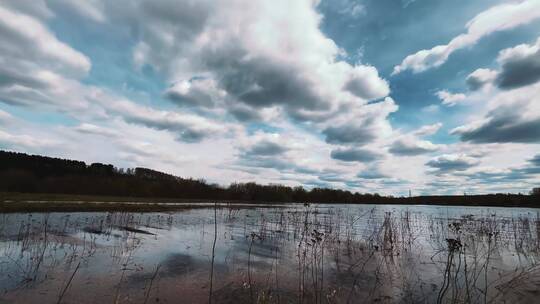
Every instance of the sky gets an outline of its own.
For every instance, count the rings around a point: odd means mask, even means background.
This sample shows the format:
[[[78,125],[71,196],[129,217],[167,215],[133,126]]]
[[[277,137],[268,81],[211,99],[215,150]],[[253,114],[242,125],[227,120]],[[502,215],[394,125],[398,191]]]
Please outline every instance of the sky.
[[[118,167],[146,167],[185,177],[201,178],[222,185],[237,182],[279,183],[292,186],[327,187],[390,195],[448,194],[505,192],[526,193],[540,184],[540,0],[503,1],[499,0],[274,0],[270,1],[244,0],[86,0],[4,0],[0,4],[0,149],[94,162],[111,163]]]

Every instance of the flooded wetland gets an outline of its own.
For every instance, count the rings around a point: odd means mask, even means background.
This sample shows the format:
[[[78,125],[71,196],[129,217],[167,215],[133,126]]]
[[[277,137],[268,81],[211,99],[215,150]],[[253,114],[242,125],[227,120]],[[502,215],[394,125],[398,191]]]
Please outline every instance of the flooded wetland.
[[[371,303],[533,303],[540,295],[540,221],[538,209],[518,208],[376,205],[313,205],[289,204],[272,206],[248,205],[238,206],[218,205],[172,212],[98,212],[8,213],[0,214],[0,303]]]

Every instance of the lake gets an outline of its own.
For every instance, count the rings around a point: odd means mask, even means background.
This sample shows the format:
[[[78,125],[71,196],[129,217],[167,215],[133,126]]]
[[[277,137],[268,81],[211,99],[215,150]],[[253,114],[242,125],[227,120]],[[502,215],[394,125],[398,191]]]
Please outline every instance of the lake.
[[[210,205],[205,207],[166,213],[99,212],[57,213],[0,213],[0,303],[209,303],[427,303],[533,303],[540,295],[540,209],[471,207],[378,205],[309,205],[295,204],[264,206],[258,205]]]

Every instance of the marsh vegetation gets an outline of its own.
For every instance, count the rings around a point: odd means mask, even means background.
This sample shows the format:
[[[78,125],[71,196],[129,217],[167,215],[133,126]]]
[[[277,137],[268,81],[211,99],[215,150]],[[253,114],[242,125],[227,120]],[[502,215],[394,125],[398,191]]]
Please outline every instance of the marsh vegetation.
[[[0,302],[5,303],[319,303],[531,303],[538,295],[540,288],[540,225],[539,210],[529,209],[424,206],[344,205],[286,205],[263,208],[255,206],[231,206],[215,204],[202,208],[165,212],[139,213],[128,212],[42,213],[0,213]]]

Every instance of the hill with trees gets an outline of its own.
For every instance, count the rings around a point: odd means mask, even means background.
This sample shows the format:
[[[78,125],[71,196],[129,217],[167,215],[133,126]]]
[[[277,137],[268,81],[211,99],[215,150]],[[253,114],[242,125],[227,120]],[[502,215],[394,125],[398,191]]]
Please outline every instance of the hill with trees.
[[[254,183],[233,183],[226,187],[209,183],[201,179],[184,178],[146,168],[139,167],[126,169],[118,168],[110,164],[94,163],[89,165],[81,161],[56,158],[5,151],[0,151],[0,192],[41,193],[109,196],[188,199],[233,200],[257,202],[339,203],[412,204],[463,205],[523,206],[540,207],[540,188],[535,188],[530,195],[514,194],[498,194],[455,196],[438,196],[392,197],[375,194],[352,192],[346,190],[323,188],[306,189],[300,186],[292,187],[276,184],[262,185]]]

